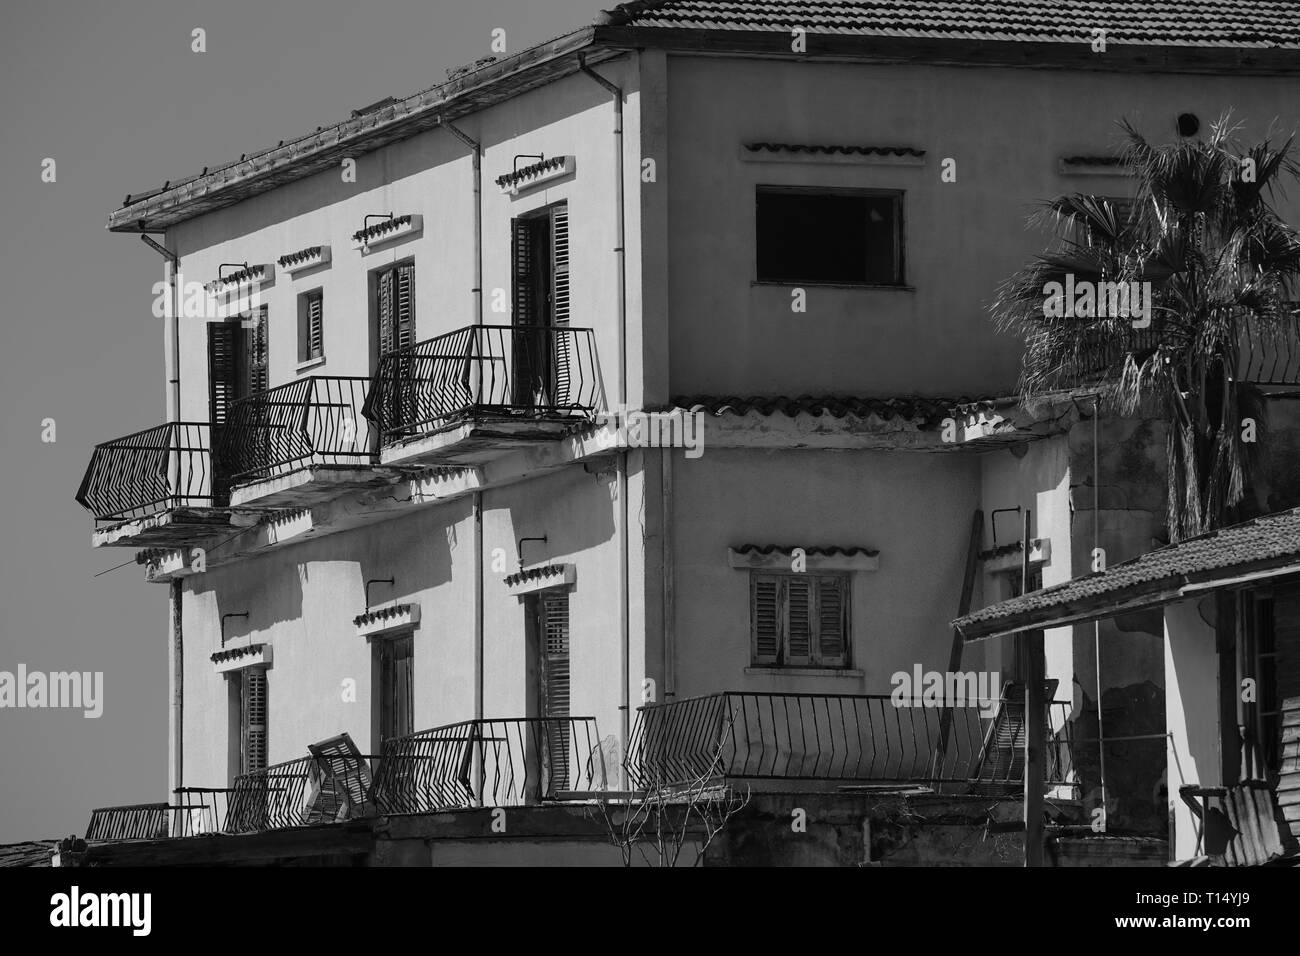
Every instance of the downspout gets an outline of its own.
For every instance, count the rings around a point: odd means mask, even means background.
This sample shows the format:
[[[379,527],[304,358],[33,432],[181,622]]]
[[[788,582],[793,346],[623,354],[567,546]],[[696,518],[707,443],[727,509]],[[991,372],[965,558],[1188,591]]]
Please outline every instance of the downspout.
[[[583,56],[579,54],[578,61],[580,70],[612,95],[615,115],[614,136],[614,165],[617,275],[617,349],[619,366],[618,387],[618,406],[621,414],[627,407],[626,290],[626,269],[624,189],[623,90],[588,67]],[[617,491],[619,503],[620,665],[620,753],[626,756],[630,738],[630,695],[629,680],[630,650],[629,564],[627,449],[621,449],[618,456]],[[626,759],[620,762],[620,787],[628,789]]]
[[[172,761],[173,767],[172,796],[184,786],[183,758],[184,681],[183,624],[183,586],[180,579],[170,581],[169,596],[172,639]],[[167,417],[170,422],[181,421],[179,323],[180,296],[179,256],[146,234],[142,223],[140,236],[142,241],[163,256],[169,263],[170,306],[167,321],[169,325],[168,348],[165,354],[169,386]]]
[[[483,492],[478,491],[473,494],[472,504],[474,527],[473,559],[474,563],[474,716],[477,721],[484,719],[485,683],[485,631],[484,610],[485,604],[483,506]],[[474,324],[481,326],[484,322],[482,214],[482,145],[447,120],[440,117],[441,124],[471,151],[472,160],[473,222],[475,256],[472,294],[474,298]],[[484,780],[483,761],[478,758],[474,772],[475,789],[479,804],[482,804]]]
[[[474,717],[481,720],[484,716],[485,677],[484,672],[485,649],[484,644],[485,627],[484,618],[484,548],[482,514],[484,494],[480,491],[473,494],[475,583],[474,626],[475,633],[474,686]],[[482,283],[483,267],[482,214],[482,146],[449,121],[440,118],[441,124],[471,151],[472,160],[474,220],[474,276],[472,292],[474,299],[474,325],[484,325],[484,305]]]

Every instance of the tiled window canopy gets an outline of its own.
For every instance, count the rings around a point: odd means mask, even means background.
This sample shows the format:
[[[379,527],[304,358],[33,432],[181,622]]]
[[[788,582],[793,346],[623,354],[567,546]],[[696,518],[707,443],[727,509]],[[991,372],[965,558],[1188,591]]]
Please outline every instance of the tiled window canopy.
[[[551,588],[573,585],[576,581],[576,567],[572,564],[552,564],[521,570],[503,579],[509,594],[518,596]]]
[[[354,618],[357,636],[370,637],[407,630],[420,622],[420,608],[418,604],[398,604],[366,611]]]
[[[243,285],[256,283],[260,284],[269,282],[274,277],[274,264],[264,264],[250,265],[245,268],[214,279],[205,287],[206,291],[214,293],[235,289]]]
[[[576,157],[571,155],[550,157],[498,177],[495,181],[503,193],[517,193],[531,189],[574,172],[576,165]]]
[[[741,159],[747,162],[805,162],[871,164],[917,166],[924,165],[926,150],[904,146],[838,144],[799,144],[761,141],[744,143],[741,148]]]
[[[352,247],[365,253],[378,246],[421,231],[422,227],[422,214],[406,214],[399,216],[392,216],[364,227],[352,234]]]
[[[808,571],[873,571],[879,568],[879,551],[863,548],[845,548],[833,546],[789,546],[745,544],[727,551],[730,567],[742,569],[791,570],[794,562],[796,548],[803,551],[803,568]]]
[[[328,263],[331,256],[329,245],[318,245],[309,247],[280,257],[277,261],[279,266],[291,275],[299,271]]]
[[[268,644],[259,643],[226,649],[213,653],[210,657],[218,674],[256,666],[270,666],[273,662],[273,646]]]

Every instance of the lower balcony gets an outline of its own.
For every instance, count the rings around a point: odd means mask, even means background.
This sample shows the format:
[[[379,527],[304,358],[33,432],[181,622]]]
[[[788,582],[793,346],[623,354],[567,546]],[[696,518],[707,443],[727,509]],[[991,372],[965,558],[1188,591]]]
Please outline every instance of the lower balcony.
[[[1024,701],[1011,694],[986,702],[941,706],[897,706],[889,695],[857,695],[727,692],[641,707],[628,748],[627,769],[632,785],[643,791],[705,788],[720,785],[773,789],[846,789],[911,785],[939,792],[1013,798],[1023,793],[1025,729]],[[1068,702],[1052,702],[1047,708],[1047,785],[1070,788],[1072,744]]]
[[[203,545],[230,533],[229,513],[214,477],[210,427],[207,423],[177,422],[162,425],[96,446],[75,499],[92,514],[95,522],[93,545],[141,548],[177,548]]]
[[[557,441],[592,422],[605,403],[593,333],[590,329],[532,326],[472,326],[384,355],[364,412],[378,430],[382,464],[479,465],[514,449]]]
[[[371,380],[361,377],[309,377],[232,402],[225,422],[218,426],[216,461],[219,472],[231,488],[230,506],[243,510],[274,510],[307,507],[351,491],[387,484],[395,472],[375,469],[376,430],[361,413]]]
[[[176,791],[173,804],[145,804],[94,810],[85,841],[103,843],[196,837],[211,834],[238,835],[316,826],[397,814],[420,814],[486,807],[534,806],[563,801],[583,801],[607,790],[617,775],[617,767],[607,766],[594,717],[481,719],[444,726],[385,741],[380,755],[361,754],[346,734],[308,747],[309,754],[237,777],[230,788],[188,787]]]

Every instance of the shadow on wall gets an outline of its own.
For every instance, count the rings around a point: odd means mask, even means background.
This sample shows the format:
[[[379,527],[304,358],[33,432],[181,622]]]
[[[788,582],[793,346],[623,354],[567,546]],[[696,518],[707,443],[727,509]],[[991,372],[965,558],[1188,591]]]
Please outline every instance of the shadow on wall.
[[[1104,729],[1106,832],[1111,834],[1168,837],[1164,691],[1151,681],[1103,691],[1101,713]],[[1082,708],[1074,727],[1077,741],[1074,754],[1074,766],[1080,782],[1085,814],[1091,823],[1094,811],[1102,806],[1101,765],[1096,699],[1084,691]],[[1148,739],[1118,739],[1150,735]]]

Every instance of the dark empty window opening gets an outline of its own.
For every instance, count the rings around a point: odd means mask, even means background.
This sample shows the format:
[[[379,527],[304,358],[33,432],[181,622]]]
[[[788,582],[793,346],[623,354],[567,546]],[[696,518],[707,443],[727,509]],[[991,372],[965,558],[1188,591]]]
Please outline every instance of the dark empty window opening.
[[[839,190],[759,186],[756,199],[757,249],[757,277],[759,281],[865,285],[903,285],[902,224],[902,192]]]

